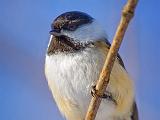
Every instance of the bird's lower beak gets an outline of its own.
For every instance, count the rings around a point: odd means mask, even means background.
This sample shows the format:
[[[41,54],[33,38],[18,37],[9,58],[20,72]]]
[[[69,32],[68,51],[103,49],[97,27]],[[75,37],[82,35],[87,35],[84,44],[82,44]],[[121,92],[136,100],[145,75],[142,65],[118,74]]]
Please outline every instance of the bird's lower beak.
[[[48,47],[47,52],[48,54],[52,52],[53,50],[54,42],[53,38],[54,40],[54,36],[52,35],[50,35],[50,37]]]

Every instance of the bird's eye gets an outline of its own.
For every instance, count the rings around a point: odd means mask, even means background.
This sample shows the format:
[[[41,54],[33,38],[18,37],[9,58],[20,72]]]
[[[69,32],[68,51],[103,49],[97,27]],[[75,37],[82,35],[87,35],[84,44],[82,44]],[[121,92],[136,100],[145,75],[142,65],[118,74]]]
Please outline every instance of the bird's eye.
[[[68,27],[70,28],[68,29],[72,31],[76,29],[76,25],[71,25]]]

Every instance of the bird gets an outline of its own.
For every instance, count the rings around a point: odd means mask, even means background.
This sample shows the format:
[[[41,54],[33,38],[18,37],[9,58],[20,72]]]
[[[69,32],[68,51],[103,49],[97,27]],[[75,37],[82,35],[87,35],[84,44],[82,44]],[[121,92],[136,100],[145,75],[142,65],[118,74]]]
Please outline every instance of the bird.
[[[58,107],[60,112],[66,120],[84,120],[91,99],[96,93],[95,86],[98,79],[107,55],[111,45],[107,37],[106,33],[104,29],[95,18],[86,13],[78,11],[70,11],[64,13],[60,15],[52,22],[51,26],[50,37],[48,45],[46,52],[45,63],[45,74],[48,84],[49,88]],[[135,99],[134,86],[133,82],[130,77],[118,52],[110,76],[110,80],[105,92],[103,96],[99,96],[103,99],[98,110],[95,120],[138,120],[138,111]]]

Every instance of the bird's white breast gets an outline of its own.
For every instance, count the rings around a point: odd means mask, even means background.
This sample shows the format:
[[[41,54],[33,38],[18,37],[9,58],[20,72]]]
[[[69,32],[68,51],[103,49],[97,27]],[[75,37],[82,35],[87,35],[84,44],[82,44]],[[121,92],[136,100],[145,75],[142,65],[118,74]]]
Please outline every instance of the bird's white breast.
[[[67,54],[61,53],[49,56],[46,56],[46,60],[45,69],[47,80],[56,102],[62,113],[66,116],[65,111],[64,109],[61,109],[61,106],[60,99],[66,99],[66,101],[69,101],[78,108],[72,108],[70,109],[75,109],[74,112],[76,113],[70,113],[73,114],[78,114],[83,120],[88,106],[89,102],[91,98],[90,89],[91,91],[91,85],[93,85],[98,78],[99,74],[104,62],[104,56],[98,49],[94,48],[88,48],[85,50],[80,52]],[[114,110],[115,106],[112,102],[106,100],[102,102],[97,118],[97,120],[104,120],[110,117],[106,117],[112,115],[112,111]],[[61,95],[56,95],[59,94]]]
[[[46,56],[45,71],[49,86],[51,90],[55,100],[60,110],[68,120],[83,120],[85,116],[91,97],[90,91],[92,86],[98,78],[103,65],[106,54],[104,54],[100,49],[94,48],[86,48],[85,50],[78,52],[65,54],[65,53],[54,54],[49,56]],[[111,101],[109,101],[104,99],[101,104],[96,117],[96,120],[117,120],[113,117],[118,116],[130,115],[130,112],[132,105],[134,97],[133,88],[132,83],[127,73],[120,65],[117,60],[114,65],[112,72],[110,76],[110,82],[107,88],[107,91],[110,91],[114,96],[117,102],[117,106]],[[125,119],[128,120],[130,119]]]

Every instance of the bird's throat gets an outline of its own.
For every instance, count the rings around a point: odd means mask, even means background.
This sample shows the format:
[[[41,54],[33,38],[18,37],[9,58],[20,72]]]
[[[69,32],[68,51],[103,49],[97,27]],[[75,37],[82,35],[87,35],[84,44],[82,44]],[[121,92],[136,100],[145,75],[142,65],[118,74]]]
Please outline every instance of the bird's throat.
[[[85,43],[75,42],[73,39],[63,35],[61,36],[53,36],[51,40],[50,41],[47,52],[48,56],[49,55],[55,54],[61,52],[70,53],[81,50],[85,49],[85,48],[91,44],[92,43]]]

